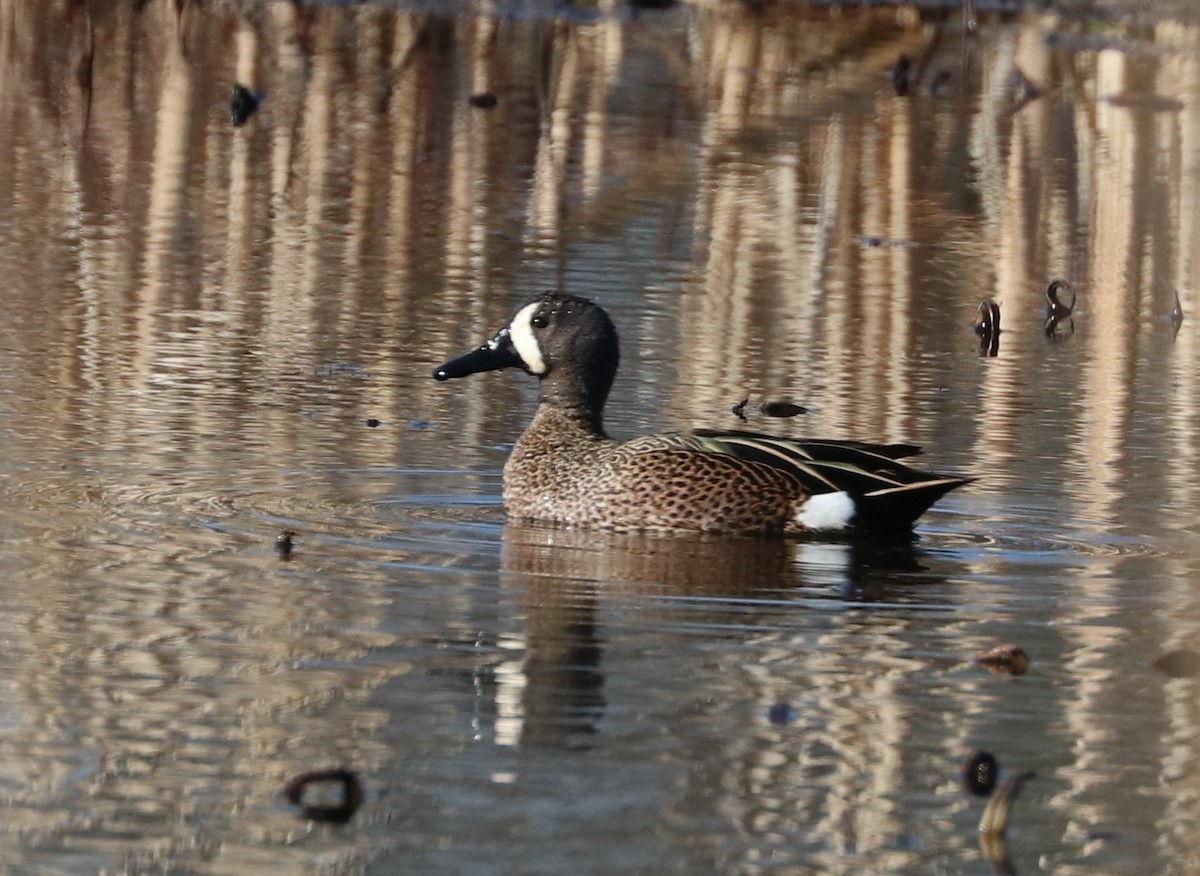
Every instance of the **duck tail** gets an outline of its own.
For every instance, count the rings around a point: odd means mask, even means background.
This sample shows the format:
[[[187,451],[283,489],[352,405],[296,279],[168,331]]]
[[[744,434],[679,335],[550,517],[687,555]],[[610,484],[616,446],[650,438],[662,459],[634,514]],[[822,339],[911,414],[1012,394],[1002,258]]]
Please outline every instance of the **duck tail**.
[[[857,526],[874,532],[885,531],[910,532],[919,517],[936,502],[951,490],[972,482],[975,478],[951,476],[939,476],[910,483],[880,489],[864,493],[857,497]]]

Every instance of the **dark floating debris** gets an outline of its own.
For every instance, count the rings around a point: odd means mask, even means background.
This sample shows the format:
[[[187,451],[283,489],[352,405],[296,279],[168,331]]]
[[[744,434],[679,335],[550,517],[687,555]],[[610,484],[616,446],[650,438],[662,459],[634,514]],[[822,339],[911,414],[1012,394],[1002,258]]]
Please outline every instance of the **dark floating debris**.
[[[786,702],[780,702],[769,707],[767,714],[769,722],[776,725],[785,725],[790,723],[796,719],[797,715],[796,711]]]
[[[875,236],[861,235],[858,238],[859,242],[864,246],[872,248],[878,247],[901,248],[916,248],[921,245],[915,241],[895,239]]]
[[[1171,290],[1173,298],[1173,305],[1171,310],[1168,315],[1168,320],[1175,326],[1176,332],[1185,318],[1177,288],[1163,280],[1164,284]]]
[[[730,412],[740,419],[743,423],[748,421],[745,415],[745,408],[750,398],[745,398],[730,408]]]
[[[1023,674],[1028,668],[1029,660],[1023,649],[1017,645],[1009,643],[986,650],[976,655],[975,662],[993,672],[1015,676]]]
[[[676,6],[677,0],[628,0],[629,5],[635,9],[650,10],[668,10]]]
[[[473,107],[483,109],[490,109],[496,107],[499,101],[498,97],[492,93],[479,93],[471,95],[468,99],[468,103]]]
[[[294,539],[298,533],[294,530],[290,529],[284,529],[275,540],[275,548],[281,560],[290,560],[294,546]]]
[[[778,402],[766,402],[759,405],[757,409],[760,414],[770,417],[783,418],[793,417],[803,414],[808,413],[809,409],[805,407],[788,402],[776,401]],[[746,402],[742,402],[743,407]]]
[[[1186,648],[1180,648],[1167,651],[1161,654],[1153,660],[1152,664],[1155,669],[1167,676],[1173,678],[1181,678],[1192,677],[1200,674],[1200,654]]]
[[[1000,309],[998,303],[991,301],[984,301],[979,306],[979,318],[973,326],[973,330],[980,338],[979,356],[994,357],[998,354],[1000,332]]]
[[[1047,304],[1046,312],[1048,317],[1062,318],[1072,315],[1076,302],[1076,293],[1074,289],[1065,279],[1054,279],[1048,285],[1044,293]],[[1070,304],[1063,304],[1059,297],[1059,293],[1064,290],[1070,292]]]
[[[1071,332],[1075,329],[1072,316],[1076,303],[1076,293],[1072,285],[1062,279],[1054,279],[1048,285],[1044,293],[1047,304],[1046,311],[1046,321],[1044,325],[1044,332],[1049,338],[1056,334],[1060,322],[1067,318]],[[1065,304],[1060,300],[1059,295],[1064,290],[1070,293],[1070,304]]]
[[[376,428],[381,425],[381,421],[376,418],[369,418],[365,420],[365,425],[371,428]]]
[[[910,74],[912,63],[908,56],[901,55],[892,69],[889,75],[894,91],[897,96],[906,96],[910,88]]]
[[[988,796],[996,785],[999,769],[998,760],[990,753],[982,750],[975,750],[964,763],[962,773],[964,788],[969,792],[978,796]]]
[[[238,127],[242,125],[256,112],[265,96],[264,92],[253,91],[238,83],[232,85],[230,100],[230,120],[233,126]]]
[[[343,824],[351,819],[363,801],[363,792],[358,779],[352,771],[340,768],[315,771],[303,774],[293,779],[284,789],[284,794],[293,805],[300,806],[302,815],[314,821]]]

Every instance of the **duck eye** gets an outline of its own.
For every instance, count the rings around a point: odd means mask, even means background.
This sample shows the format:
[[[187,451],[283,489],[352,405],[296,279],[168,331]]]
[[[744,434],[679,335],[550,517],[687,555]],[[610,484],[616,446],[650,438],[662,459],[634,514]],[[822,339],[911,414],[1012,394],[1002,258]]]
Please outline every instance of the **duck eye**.
[[[532,317],[529,324],[534,328],[545,328],[548,324],[548,320],[544,315],[538,314]]]

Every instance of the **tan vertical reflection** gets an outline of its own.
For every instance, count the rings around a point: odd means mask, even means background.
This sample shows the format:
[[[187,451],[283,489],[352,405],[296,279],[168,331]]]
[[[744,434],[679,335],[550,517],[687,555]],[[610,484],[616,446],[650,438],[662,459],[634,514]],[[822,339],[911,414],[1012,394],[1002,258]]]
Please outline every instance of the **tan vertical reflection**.
[[[535,249],[550,250],[561,240],[561,223],[566,194],[570,139],[577,81],[580,73],[580,35],[575,28],[563,22],[555,22],[551,27],[550,51],[552,72],[547,97],[547,114],[538,141],[529,207],[529,225],[532,238],[528,243]]]
[[[907,245],[888,249],[889,272],[887,285],[883,289],[887,311],[887,355],[880,360],[887,371],[884,405],[885,419],[878,437],[886,439],[901,439],[912,434],[914,427],[911,406],[913,378],[910,355],[913,331],[911,305],[913,294],[912,251]],[[910,211],[913,200],[912,160],[913,130],[911,101],[894,101],[889,115],[888,146],[888,203],[887,234],[896,241],[909,241],[912,237]]]
[[[1133,339],[1127,302],[1134,298],[1130,257],[1134,236],[1132,221],[1134,216],[1135,134],[1133,113],[1102,101],[1095,107],[1098,157],[1095,171],[1092,232],[1088,255],[1090,264],[1087,306],[1093,353],[1084,378],[1084,450],[1089,466],[1089,476],[1079,483],[1101,519],[1109,519],[1120,474],[1119,464],[1127,428],[1132,374],[1130,365]],[[1097,95],[1123,93],[1128,59],[1125,53],[1109,50],[1097,54]]]
[[[256,210],[251,183],[250,153],[251,131],[243,129],[233,135],[229,165],[228,226],[227,284],[231,293],[231,302],[242,301],[245,291],[246,273],[253,255]],[[238,82],[250,88],[256,87],[259,48],[258,35],[250,21],[240,20],[234,43]]]
[[[1055,108],[1050,100],[1038,99],[1015,111],[1010,84],[1015,65],[1042,88],[1051,89],[1049,55],[1041,22],[1033,21],[992,47],[985,70],[983,109],[975,122],[972,145],[982,183],[981,191],[987,211],[987,228],[996,252],[994,286],[989,296],[986,288],[980,290],[979,300],[990,297],[1001,305],[1003,331],[999,357],[987,363],[986,377],[979,392],[977,440],[973,451],[983,473],[996,484],[1014,477],[1013,466],[1024,462],[1017,436],[1030,399],[1041,394],[1041,387],[1022,366],[1033,357],[1042,340],[1033,327],[1040,324],[1041,291],[1046,280],[1040,276],[1041,264],[1057,265],[1050,273],[1062,273],[1068,261],[1070,224],[1066,208],[1067,192],[1047,181],[1054,158],[1048,127]],[[1038,253],[1038,245],[1051,247],[1049,252]]]
[[[612,83],[616,80],[623,52],[623,25],[616,17],[610,17],[603,20],[592,29],[597,43],[595,50],[597,62],[587,85],[587,109],[582,132],[582,163],[581,186],[584,197],[591,199],[600,193],[603,181],[604,161],[607,145],[606,133],[608,125],[608,97]]]
[[[386,244],[388,285],[388,298],[396,313],[402,312],[404,301],[401,292],[411,281],[413,226],[415,221],[414,188],[415,165],[421,149],[423,93],[419,86],[418,67],[414,59],[425,26],[424,19],[409,15],[397,15],[392,36],[394,48],[389,63],[389,78],[388,125],[392,142],[387,198],[388,202]]]
[[[144,285],[138,297],[136,320],[137,354],[134,361],[135,380],[143,384],[151,375],[151,359],[155,346],[155,317],[168,308],[163,298],[172,288],[172,255],[175,251],[174,241],[181,219],[188,179],[187,168],[189,143],[192,135],[190,118],[192,107],[192,72],[184,52],[184,35],[180,32],[165,40],[165,58],[161,91],[155,113],[155,135],[146,223],[147,232],[143,271]]]
[[[1187,318],[1173,340],[1169,366],[1173,393],[1167,412],[1170,451],[1164,454],[1168,473],[1164,506],[1170,519],[1176,519],[1180,509],[1196,509],[1198,498],[1194,483],[1198,462],[1196,423],[1200,422],[1200,385],[1195,378],[1198,354],[1196,327],[1192,321],[1198,319],[1196,290],[1200,287],[1200,251],[1193,243],[1200,239],[1200,62],[1200,27],[1171,24],[1158,27],[1158,37],[1164,44],[1185,47],[1185,52],[1165,58],[1158,73],[1158,94],[1180,97],[1184,106],[1176,118],[1179,141],[1179,184],[1172,188],[1171,216],[1177,217],[1178,229],[1172,263],[1161,272],[1166,276],[1150,278],[1157,290],[1167,284],[1176,286]],[[1195,731],[1200,724],[1200,707],[1191,681],[1177,681],[1164,684],[1164,713],[1166,729],[1158,779],[1163,787],[1180,789],[1170,797],[1159,825],[1164,851],[1176,844],[1193,862],[1200,861],[1200,839],[1195,828],[1200,790],[1200,756]],[[1185,647],[1200,651],[1200,608],[1191,563],[1178,556],[1167,556],[1168,592],[1156,614],[1164,647]]]
[[[492,114],[472,108],[465,99],[454,100],[450,154],[449,209],[447,217],[445,261],[447,279],[468,294],[468,299],[481,308],[486,301],[487,265],[487,241],[490,228],[487,200],[487,176],[482,171],[487,167],[492,137]],[[491,58],[498,26],[494,18],[470,18],[459,23],[459,30],[470,49],[469,59],[471,87],[474,93],[492,92]]]

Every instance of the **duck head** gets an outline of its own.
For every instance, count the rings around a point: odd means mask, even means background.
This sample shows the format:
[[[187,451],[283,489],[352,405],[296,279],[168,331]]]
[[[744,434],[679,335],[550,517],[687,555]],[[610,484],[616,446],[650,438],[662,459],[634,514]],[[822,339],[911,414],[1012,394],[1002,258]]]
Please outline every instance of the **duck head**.
[[[517,367],[539,378],[542,401],[566,407],[583,407],[598,418],[612,385],[619,362],[619,347],[616,330],[604,310],[587,299],[555,292],[547,292],[537,299],[519,308],[509,322],[481,347],[447,362],[433,371],[433,378],[443,381],[482,372]]]

